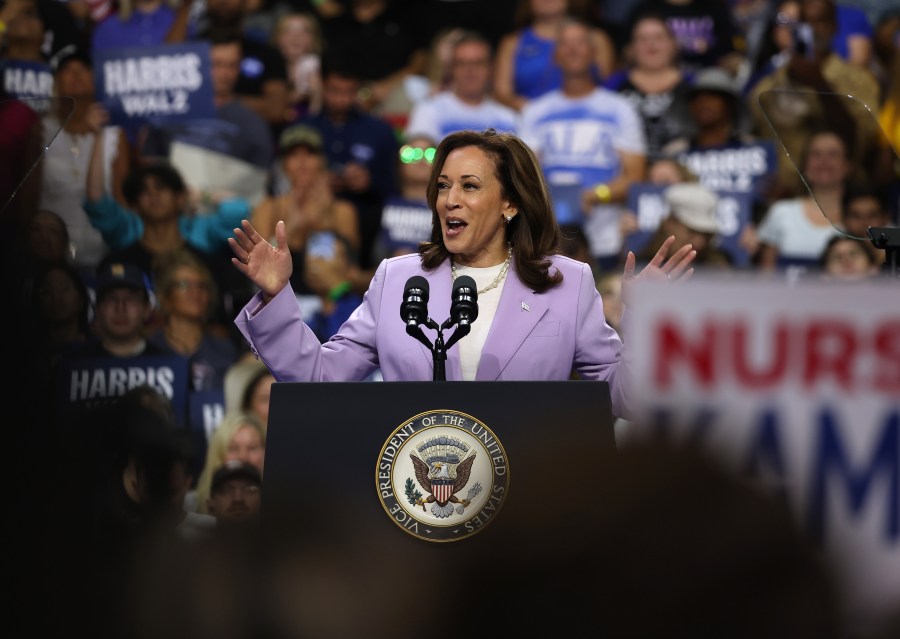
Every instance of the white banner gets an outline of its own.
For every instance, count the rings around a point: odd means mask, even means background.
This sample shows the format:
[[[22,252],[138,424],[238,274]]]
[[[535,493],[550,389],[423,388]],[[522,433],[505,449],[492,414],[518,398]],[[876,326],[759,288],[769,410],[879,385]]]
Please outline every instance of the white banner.
[[[646,429],[665,430],[680,441],[695,441],[741,475],[764,484],[788,504],[802,530],[826,552],[847,608],[848,623],[861,625],[880,624],[889,613],[900,611],[900,286],[889,280],[849,284],[810,282],[797,284],[732,277],[724,280],[696,279],[680,285],[641,281],[632,291],[626,337],[642,403],[639,417],[625,429],[625,443]]]

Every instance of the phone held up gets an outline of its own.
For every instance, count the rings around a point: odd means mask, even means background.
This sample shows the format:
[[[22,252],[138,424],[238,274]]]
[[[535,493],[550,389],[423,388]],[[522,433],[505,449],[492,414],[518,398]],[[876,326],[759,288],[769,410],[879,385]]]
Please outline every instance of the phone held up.
[[[328,259],[333,259],[335,255],[335,245],[336,239],[334,233],[329,231],[319,231],[310,235],[307,244],[307,254],[311,257],[316,257]]]

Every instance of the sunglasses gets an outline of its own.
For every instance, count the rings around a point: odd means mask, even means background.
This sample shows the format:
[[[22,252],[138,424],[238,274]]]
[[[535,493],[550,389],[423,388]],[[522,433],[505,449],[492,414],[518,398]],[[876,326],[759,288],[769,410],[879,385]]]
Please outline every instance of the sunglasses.
[[[406,164],[418,162],[424,159],[431,165],[433,161],[436,153],[436,148],[432,147],[425,149],[418,148],[407,145],[404,145],[400,150],[399,155],[401,162]]]

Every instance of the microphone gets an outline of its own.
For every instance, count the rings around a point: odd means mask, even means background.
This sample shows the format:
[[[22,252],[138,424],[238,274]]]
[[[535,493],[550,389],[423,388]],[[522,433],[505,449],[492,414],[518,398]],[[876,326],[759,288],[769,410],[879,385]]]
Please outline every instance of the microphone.
[[[400,309],[400,316],[407,325],[407,331],[427,322],[427,305],[429,297],[429,283],[423,276],[413,276],[408,279],[405,286],[403,300]]]
[[[477,293],[477,287],[473,278],[469,276],[463,275],[454,280],[451,296],[451,324],[457,324],[461,327],[466,326],[467,331],[469,326],[478,317]]]
[[[442,327],[447,329],[454,324],[458,325],[456,330],[446,343],[445,348],[448,349],[471,331],[471,323],[478,317],[477,292],[477,287],[473,278],[464,275],[457,278],[454,282],[451,295],[451,314]]]

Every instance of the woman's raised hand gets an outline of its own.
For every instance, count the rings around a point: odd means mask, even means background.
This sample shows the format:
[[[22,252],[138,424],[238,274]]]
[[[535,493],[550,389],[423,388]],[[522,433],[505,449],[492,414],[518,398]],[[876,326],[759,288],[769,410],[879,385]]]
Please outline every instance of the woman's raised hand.
[[[287,245],[285,226],[283,220],[277,223],[275,229],[276,246],[273,246],[257,232],[248,220],[242,220],[242,228],[234,228],[234,237],[228,238],[228,242],[235,256],[231,259],[235,267],[257,285],[267,303],[288,284],[293,268],[292,258]]]
[[[651,260],[639,273],[635,274],[636,257],[632,251],[628,252],[625,263],[622,284],[622,293],[623,301],[627,304],[628,290],[633,282],[640,279],[647,279],[677,281],[689,279],[693,274],[694,270],[690,265],[696,257],[697,253],[690,244],[684,245],[669,257],[668,253],[675,240],[675,236],[669,236]]]

